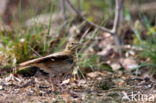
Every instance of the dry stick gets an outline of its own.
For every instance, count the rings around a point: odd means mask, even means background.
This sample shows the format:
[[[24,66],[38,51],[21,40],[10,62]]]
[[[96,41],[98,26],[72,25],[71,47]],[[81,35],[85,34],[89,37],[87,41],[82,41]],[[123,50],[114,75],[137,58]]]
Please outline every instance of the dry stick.
[[[65,6],[65,1],[64,0],[60,0],[60,5],[61,13],[63,14],[65,22],[66,20],[67,22],[67,16],[65,10],[66,9]]]
[[[122,7],[123,0],[115,0],[115,16],[112,30],[111,30],[115,43],[117,47],[117,49],[119,53],[120,57],[121,55],[121,49],[119,49],[120,45],[121,45],[120,40],[117,34],[117,30],[120,22],[120,16],[122,9],[123,5]]]
[[[37,56],[42,57],[41,55],[30,46],[29,47]]]
[[[104,27],[98,25],[94,23],[89,21],[82,15],[80,11],[75,8],[74,7],[70,1],[71,0],[66,0],[67,3],[75,13],[85,21],[91,25],[97,28],[98,29],[102,30],[102,31],[110,33],[112,36],[113,34],[114,40],[117,46],[120,46],[119,36],[118,38],[117,33],[117,28],[119,24],[120,13],[122,9],[122,2],[123,4],[122,0],[115,0],[116,2],[115,7],[116,5],[115,10],[115,15],[113,27],[111,30]],[[120,52],[122,51],[118,50],[120,54],[122,53]]]
[[[111,30],[107,29],[107,28],[100,26],[94,23],[87,20],[80,12],[78,12],[80,11],[75,8],[74,7],[69,0],[66,0],[67,3],[75,13],[85,21],[91,25],[92,25],[97,28],[105,32],[111,33],[112,34]]]
[[[114,0],[116,1],[115,6],[116,4],[115,9],[115,16],[112,30],[111,31],[114,35],[117,31],[117,27],[119,26],[119,22],[121,9],[122,3],[121,5],[122,1],[123,0]]]

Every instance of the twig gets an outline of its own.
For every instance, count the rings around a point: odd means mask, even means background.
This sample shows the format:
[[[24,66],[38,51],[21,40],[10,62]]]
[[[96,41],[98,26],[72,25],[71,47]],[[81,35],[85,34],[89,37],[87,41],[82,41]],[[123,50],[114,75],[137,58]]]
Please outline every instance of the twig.
[[[69,0],[66,0],[67,3],[76,14],[89,24],[105,32],[107,32],[111,34],[112,34],[111,30],[108,29],[104,27],[98,25],[94,23],[89,21],[82,15],[80,11],[75,8],[74,7]]]
[[[116,3],[114,4],[116,5],[115,8],[115,15],[113,27],[111,32],[113,33],[111,34],[116,34],[117,30],[117,28],[119,25],[120,14],[122,7],[122,0],[115,0]]]
[[[74,7],[70,1],[71,0],[66,0],[67,3],[72,10],[80,17],[86,22],[91,25],[97,28],[98,29],[102,30],[102,31],[110,33],[113,37],[115,43],[117,47],[121,46],[119,45],[121,45],[120,40],[117,34],[117,30],[119,25],[120,16],[122,9],[123,5],[122,7],[123,0],[115,0],[115,14],[114,21],[112,29],[108,29],[104,27],[98,25],[94,23],[89,21],[82,15],[80,11],[75,8]],[[120,57],[121,55],[121,50],[118,48],[117,49],[117,52],[118,50]]]
[[[90,28],[88,28],[83,34],[80,40],[80,42],[82,42],[84,38],[87,34]]]
[[[113,27],[112,29],[108,29],[104,27],[98,25],[94,23],[89,21],[82,15],[80,11],[75,8],[74,7],[70,1],[71,0],[66,0],[67,3],[76,14],[89,24],[97,28],[98,29],[103,30],[101,31],[107,32],[113,35],[116,35],[117,31],[117,28],[119,24],[120,14],[122,10],[122,6],[123,0],[115,0],[116,2],[115,7],[116,5],[115,10],[115,15]]]
[[[63,14],[65,22],[66,20],[67,22],[67,16],[65,10],[66,9],[65,6],[65,1],[64,0],[60,0],[60,6],[62,15]]]
[[[41,55],[30,46],[29,47],[37,56],[42,57]]]

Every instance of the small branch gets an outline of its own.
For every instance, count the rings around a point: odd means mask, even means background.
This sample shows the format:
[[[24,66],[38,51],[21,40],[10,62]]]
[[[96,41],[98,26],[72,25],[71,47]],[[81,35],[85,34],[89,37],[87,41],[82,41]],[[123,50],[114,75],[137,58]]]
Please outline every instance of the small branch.
[[[104,27],[98,25],[94,23],[89,21],[82,15],[80,11],[75,8],[74,7],[70,1],[71,0],[66,0],[67,3],[75,13],[85,21],[91,25],[105,32],[107,32],[113,35],[115,35],[117,31],[117,28],[119,25],[120,14],[122,10],[122,6],[123,0],[115,0],[115,16],[114,20],[113,27],[111,30]]]
[[[61,13],[63,14],[65,22],[66,20],[67,22],[67,16],[65,10],[66,9],[65,6],[65,0],[60,0],[60,5]]]
[[[91,25],[98,29],[102,30],[103,32],[107,32],[111,34],[113,37],[115,43],[117,47],[119,47],[121,43],[120,44],[120,40],[117,34],[117,30],[119,25],[120,16],[122,9],[123,5],[122,7],[123,0],[115,0],[115,14],[114,21],[112,29],[108,29],[104,27],[101,26],[89,21],[82,15],[80,11],[75,8],[74,7],[70,1],[71,0],[65,0],[71,9],[80,17],[86,22]],[[122,50],[118,49],[119,54],[121,55],[121,51]]]
[[[80,11],[75,8],[74,7],[70,1],[71,0],[65,0],[70,7],[78,16],[82,17],[82,14],[79,12]]]
[[[37,56],[42,57],[41,55],[30,46],[29,47]]]
[[[89,21],[82,15],[80,11],[75,8],[74,7],[71,3],[70,0],[66,0],[67,3],[76,14],[89,24],[97,28],[98,29],[103,30],[101,31],[107,32],[112,34],[111,30],[108,29],[98,25],[94,23]]]
[[[119,25],[120,14],[122,9],[122,0],[115,0],[116,3],[114,4],[116,5],[115,8],[115,15],[113,27],[111,31],[113,34],[116,34],[117,30],[117,28]]]

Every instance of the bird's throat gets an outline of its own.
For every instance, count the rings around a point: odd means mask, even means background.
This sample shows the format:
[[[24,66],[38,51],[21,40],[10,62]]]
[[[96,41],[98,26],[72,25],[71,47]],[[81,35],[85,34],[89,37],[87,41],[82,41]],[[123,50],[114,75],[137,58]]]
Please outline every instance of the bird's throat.
[[[76,51],[74,50],[66,50],[65,48],[64,52],[65,54],[74,55],[75,55]]]

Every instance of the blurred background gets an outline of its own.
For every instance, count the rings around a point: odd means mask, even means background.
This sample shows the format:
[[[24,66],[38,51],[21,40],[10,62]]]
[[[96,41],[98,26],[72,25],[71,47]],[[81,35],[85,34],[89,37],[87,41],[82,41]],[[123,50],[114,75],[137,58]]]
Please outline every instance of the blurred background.
[[[88,32],[87,37],[83,39],[84,43],[81,51],[85,54],[79,54],[80,58],[80,66],[87,68],[105,68],[105,64],[109,64],[111,69],[118,69],[122,67],[130,69],[124,65],[129,65],[127,64],[122,64],[125,59],[130,58],[134,62],[134,65],[140,65],[143,63],[156,63],[156,57],[155,53],[156,49],[156,40],[154,39],[156,35],[156,4],[155,0],[139,0],[135,1],[129,0],[123,0],[123,8],[121,14],[120,20],[120,24],[117,31],[119,38],[123,47],[121,47],[122,55],[121,57],[117,56],[119,55],[114,48],[115,47],[113,37],[108,33],[103,32],[98,30],[97,31],[95,27],[91,27],[87,25],[83,25],[83,21],[73,11],[68,4],[65,3],[65,10],[62,4],[64,1],[60,0],[9,0],[1,0],[0,3],[0,56],[0,66],[13,66],[21,62],[29,59],[38,57],[40,55],[46,55],[51,53],[62,49],[70,37],[74,35],[75,31],[75,27],[78,32],[84,33],[90,28]],[[87,20],[95,23],[104,27],[112,29],[114,17],[115,0],[72,0],[73,6],[82,12],[83,16],[87,18]],[[66,29],[62,30],[62,27],[67,19],[69,25],[66,25]],[[139,46],[134,51],[132,46]],[[124,48],[130,45],[130,50]],[[143,49],[140,54],[140,48]],[[139,58],[139,62],[137,61]]]
[[[156,97],[156,29],[156,0],[125,0],[120,4],[121,9],[117,30],[113,33],[100,30],[96,27],[104,27],[110,30],[113,28],[115,13],[116,15],[115,6],[116,2],[121,0],[70,0],[73,6],[72,8],[67,2],[64,2],[69,0],[0,0],[0,101],[3,100],[2,103],[9,101],[12,103],[19,99],[21,103],[25,100],[34,103],[48,103],[48,99],[52,103],[52,101],[58,102],[57,100],[64,100],[68,103],[103,103],[104,100],[107,103],[123,103],[124,97],[129,99],[124,103],[129,102],[133,95],[133,92],[137,100],[132,100],[133,102],[138,103],[144,102],[144,97],[151,99]],[[25,78],[15,74],[14,73],[14,69],[22,62],[54,53],[63,50],[65,46],[71,38],[79,38],[81,45],[76,55],[76,64],[74,73],[78,75],[78,79],[73,78],[70,80],[59,81],[56,85],[56,92],[51,91],[51,83],[45,81],[49,79],[41,78],[44,76],[36,72],[36,68],[32,67],[30,68],[26,68],[26,71],[22,72],[23,76],[28,76]],[[74,8],[75,8],[83,15],[77,15],[80,13],[75,13]],[[92,23],[98,25],[96,26],[90,24]],[[86,20],[82,19],[85,17]]]

